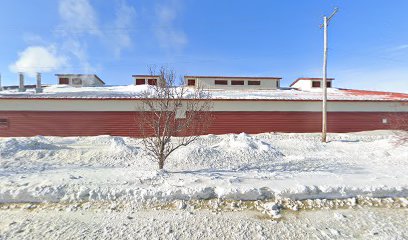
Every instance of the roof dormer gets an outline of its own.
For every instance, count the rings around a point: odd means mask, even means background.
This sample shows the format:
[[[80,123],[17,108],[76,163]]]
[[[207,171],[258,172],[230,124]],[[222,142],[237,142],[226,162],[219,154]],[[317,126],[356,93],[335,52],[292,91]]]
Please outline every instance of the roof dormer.
[[[189,87],[201,87],[211,89],[234,90],[274,90],[280,88],[280,82],[281,78],[277,77],[245,77],[241,76],[237,77],[217,76],[184,76],[185,85]]]
[[[318,89],[322,87],[322,78],[298,78],[289,86],[300,90],[307,90]],[[327,78],[326,80],[326,84],[327,88],[331,88],[332,86],[332,81],[335,79],[333,78]]]
[[[71,85],[69,86],[80,87],[98,87],[103,86],[106,84],[95,74],[56,74],[56,75],[58,79],[58,84]]]
[[[132,75],[132,77],[134,81],[134,85],[158,85],[158,84],[160,80],[160,75]]]

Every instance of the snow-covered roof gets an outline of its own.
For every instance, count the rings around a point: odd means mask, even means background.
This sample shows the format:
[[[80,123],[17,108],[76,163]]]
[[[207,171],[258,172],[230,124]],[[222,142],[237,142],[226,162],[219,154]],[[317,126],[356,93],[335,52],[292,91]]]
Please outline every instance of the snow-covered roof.
[[[92,87],[82,87],[78,88],[65,85],[51,85],[43,89],[43,93],[35,93],[35,90],[29,89],[25,92],[19,92],[16,89],[0,91],[0,99],[119,99],[136,99],[141,98],[143,92],[152,86],[142,85]],[[286,88],[287,89],[269,90],[223,90],[211,89],[213,99],[222,100],[268,100],[291,101],[316,101],[322,99],[321,89],[301,90]],[[408,101],[408,94],[402,93],[383,92],[360,90],[328,88],[328,100],[337,101]],[[192,88],[190,91],[194,91]]]

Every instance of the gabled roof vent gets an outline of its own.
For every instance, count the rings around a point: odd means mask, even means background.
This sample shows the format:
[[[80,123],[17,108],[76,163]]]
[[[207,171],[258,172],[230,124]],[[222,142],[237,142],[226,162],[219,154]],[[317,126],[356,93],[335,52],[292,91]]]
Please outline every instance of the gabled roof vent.
[[[298,78],[289,86],[300,90],[306,90],[317,89],[321,88],[322,78]],[[335,79],[333,78],[327,78],[326,80],[327,84],[327,88],[331,88],[332,86],[332,81]]]
[[[58,84],[64,84],[76,87],[100,87],[105,85],[105,82],[100,79],[96,74],[56,74],[56,75],[58,79]]]

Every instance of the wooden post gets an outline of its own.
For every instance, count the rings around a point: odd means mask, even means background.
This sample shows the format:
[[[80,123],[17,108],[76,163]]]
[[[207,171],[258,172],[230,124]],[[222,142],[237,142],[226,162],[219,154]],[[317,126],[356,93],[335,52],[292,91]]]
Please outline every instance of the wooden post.
[[[327,63],[328,43],[327,20],[327,17],[325,15],[323,24],[324,30],[324,50],[323,71],[323,75],[322,82],[321,84],[323,93],[322,120],[322,142],[327,142],[327,84],[326,86],[327,80]]]
[[[338,11],[338,8],[335,8],[333,13],[328,17],[324,16],[324,21],[322,25],[319,27],[324,29],[324,53],[323,70],[323,74],[322,81],[321,85],[323,94],[322,107],[322,142],[327,142],[327,66],[328,44],[328,25],[330,21]]]

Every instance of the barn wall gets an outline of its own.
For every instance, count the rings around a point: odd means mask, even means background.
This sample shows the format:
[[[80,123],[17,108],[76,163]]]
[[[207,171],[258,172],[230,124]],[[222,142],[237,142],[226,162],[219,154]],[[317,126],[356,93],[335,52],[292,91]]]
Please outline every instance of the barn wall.
[[[135,136],[140,135],[137,120],[138,117],[136,113],[128,112],[37,112],[18,111],[14,112],[0,112],[0,118],[6,118],[9,122],[9,126],[6,128],[0,128],[0,136],[33,136],[37,135],[58,136],[87,136],[104,135],[127,136]]]
[[[68,112],[46,111],[42,112],[34,111],[0,111],[0,119],[8,119],[9,122],[8,127],[0,127],[0,137],[12,137],[41,135],[56,136],[87,136],[102,135],[127,136],[140,136],[138,121],[139,115],[134,112],[86,112],[74,111]],[[250,133],[273,132],[319,132],[321,128],[321,113],[315,112],[214,112],[214,121],[208,132],[214,134],[237,133],[245,132]],[[328,115],[328,132],[349,132],[392,128],[393,119],[397,117],[408,117],[408,113],[395,113],[373,112],[368,113],[344,112],[330,112]],[[386,124],[382,123],[384,118],[389,122]]]
[[[321,132],[321,113],[317,112],[241,112],[237,113],[231,112],[217,112],[215,115],[215,120],[209,132],[215,134],[220,134],[228,132],[235,133],[239,133],[243,132],[250,133],[275,132]],[[328,132],[350,132],[374,130],[385,129],[393,129],[395,118],[408,117],[408,113],[390,113],[376,112],[366,113],[344,112],[330,112],[328,115]],[[388,124],[382,123],[385,118]]]

